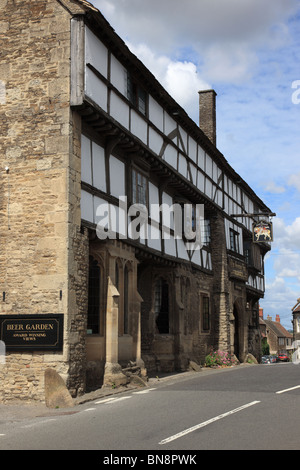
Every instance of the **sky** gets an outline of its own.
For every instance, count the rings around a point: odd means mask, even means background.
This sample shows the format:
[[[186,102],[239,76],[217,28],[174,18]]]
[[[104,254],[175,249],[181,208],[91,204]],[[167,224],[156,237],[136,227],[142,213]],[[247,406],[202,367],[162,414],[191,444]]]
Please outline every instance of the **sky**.
[[[274,319],[278,313],[284,328],[291,329],[292,309],[300,295],[300,29],[300,0],[184,0],[91,0],[92,4],[97,7],[134,54],[139,58],[194,121],[199,125],[198,108],[198,90],[213,89],[217,92],[217,146],[229,163],[277,216],[272,218],[274,234],[272,249],[265,257],[266,292],[259,305],[264,309],[264,319],[268,314]]]

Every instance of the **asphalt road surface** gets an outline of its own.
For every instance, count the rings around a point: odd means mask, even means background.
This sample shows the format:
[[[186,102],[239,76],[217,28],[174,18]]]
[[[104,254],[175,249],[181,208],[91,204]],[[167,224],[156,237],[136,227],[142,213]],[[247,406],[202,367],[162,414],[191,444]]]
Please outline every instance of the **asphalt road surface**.
[[[240,366],[232,368],[173,377],[167,380],[158,381],[155,385],[144,389],[126,392],[83,404],[55,416],[43,416],[18,420],[0,421],[0,450],[103,450],[102,463],[121,464],[134,468],[141,460],[145,463],[138,451],[151,451],[150,456],[154,459],[155,451],[163,451],[164,459],[179,458],[180,451],[184,452],[185,458],[192,460],[186,463],[194,464],[192,451],[215,450],[300,450],[300,366],[292,363],[278,363],[267,365]],[[121,457],[131,455],[132,460],[124,461],[113,460]]]

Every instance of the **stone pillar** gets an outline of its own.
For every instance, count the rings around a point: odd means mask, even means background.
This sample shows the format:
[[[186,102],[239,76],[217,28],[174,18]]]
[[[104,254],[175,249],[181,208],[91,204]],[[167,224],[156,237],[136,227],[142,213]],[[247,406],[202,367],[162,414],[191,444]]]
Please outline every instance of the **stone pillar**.
[[[147,370],[146,370],[144,362],[141,356],[141,304],[143,301],[142,297],[141,297],[137,291],[136,291],[137,317],[137,327],[136,348],[136,365],[140,367],[142,376],[145,377],[147,376]]]
[[[126,376],[122,372],[121,367],[118,362],[118,321],[119,299],[119,293],[109,277],[108,280],[107,303],[106,316],[106,361],[104,373],[104,385],[114,385],[116,386],[126,384],[127,380]]]
[[[213,293],[213,320],[215,327],[215,347],[225,351],[230,351],[230,346],[229,297],[229,283],[227,257],[226,242],[224,219],[219,213],[215,213],[211,218],[211,238],[212,260],[212,265],[214,274]]]

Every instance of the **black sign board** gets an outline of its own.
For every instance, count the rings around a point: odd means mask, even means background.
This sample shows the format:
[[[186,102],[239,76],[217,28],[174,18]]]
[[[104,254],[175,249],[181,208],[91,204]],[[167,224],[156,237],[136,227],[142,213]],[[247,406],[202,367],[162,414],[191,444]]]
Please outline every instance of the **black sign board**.
[[[260,221],[256,223],[253,223],[253,242],[272,242],[273,240],[273,234],[272,223],[270,222],[264,221]]]
[[[63,314],[42,314],[30,315],[0,315],[0,339],[5,343],[6,351],[37,350],[49,350],[58,351],[63,349]]]

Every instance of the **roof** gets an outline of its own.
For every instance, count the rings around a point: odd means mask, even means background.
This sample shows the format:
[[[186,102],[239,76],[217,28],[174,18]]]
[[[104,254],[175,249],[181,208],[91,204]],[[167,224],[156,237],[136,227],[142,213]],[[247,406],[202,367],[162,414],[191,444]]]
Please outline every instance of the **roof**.
[[[297,301],[296,305],[292,308],[292,312],[294,313],[298,312],[296,313],[300,312],[300,298],[298,298]]]
[[[230,176],[234,181],[238,183],[249,196],[254,199],[260,208],[265,212],[271,212],[271,210],[240,175],[236,172],[223,155],[204,133],[196,123],[190,118],[186,112],[164,88],[151,72],[130,50],[124,41],[118,35],[110,24],[102,14],[92,3],[85,0],[64,0],[65,3],[76,3],[80,5],[84,8],[87,21],[91,23],[101,36],[102,40],[107,43],[118,59],[122,56],[128,66],[143,78],[144,82],[155,98],[163,102],[165,107],[171,110],[175,109],[180,112],[180,124],[194,136],[201,141],[201,145],[205,147],[208,151]]]
[[[287,331],[279,322],[268,320],[263,320],[267,327],[271,329],[276,335],[278,337],[283,337],[292,338],[292,334]]]

